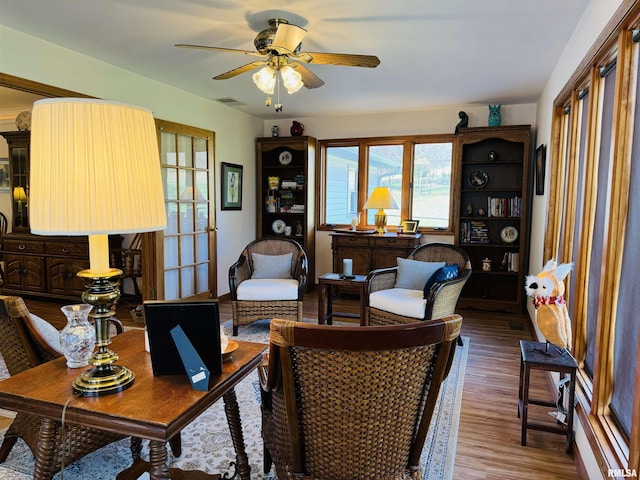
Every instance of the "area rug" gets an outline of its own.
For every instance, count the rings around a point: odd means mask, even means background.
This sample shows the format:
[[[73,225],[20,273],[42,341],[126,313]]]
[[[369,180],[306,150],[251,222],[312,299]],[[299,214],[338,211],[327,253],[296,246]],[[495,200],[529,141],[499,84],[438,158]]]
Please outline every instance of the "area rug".
[[[443,384],[421,459],[424,480],[452,480],[463,386],[469,345],[469,338],[464,338],[464,347],[458,347],[449,376]],[[222,400],[210,408],[194,422],[182,431],[182,456],[174,457],[168,448],[170,466],[190,470],[200,470],[210,473],[232,472],[229,462],[235,458]],[[251,478],[258,480],[274,477],[263,475],[263,449],[260,431],[259,382],[255,371],[235,387],[240,410],[247,453],[251,467]],[[65,471],[57,474],[54,480],[113,480],[118,473],[130,465],[131,459],[128,440],[122,440],[101,449],[66,467]],[[13,480],[30,479],[33,471],[33,456],[24,442],[19,439],[6,461],[0,467],[0,480]],[[238,339],[255,342],[267,343],[269,332],[268,322],[256,322],[250,325],[240,327]],[[0,356],[0,379],[6,377],[6,369]],[[148,443],[143,441],[143,458],[148,459]],[[230,333],[231,327],[229,322],[224,328]],[[149,478],[146,473],[140,479]]]

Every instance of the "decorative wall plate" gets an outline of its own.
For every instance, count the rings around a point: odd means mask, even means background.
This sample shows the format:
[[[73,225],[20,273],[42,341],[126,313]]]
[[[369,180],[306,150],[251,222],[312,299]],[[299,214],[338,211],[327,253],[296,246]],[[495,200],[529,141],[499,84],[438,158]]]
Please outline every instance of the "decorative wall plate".
[[[513,243],[518,239],[519,233],[516,227],[512,226],[505,226],[500,232],[500,237],[503,242],[508,243]]]
[[[15,120],[16,125],[18,130],[22,131],[29,130],[31,126],[31,116],[32,116],[30,111],[21,111],[17,116]]]
[[[290,151],[286,150],[282,152],[281,152],[279,156],[279,161],[281,165],[287,165],[291,163],[292,159],[292,154]]]
[[[475,170],[469,173],[468,180],[469,185],[473,188],[482,189],[488,184],[489,178],[488,174],[482,170]]]
[[[282,220],[280,219],[276,219],[272,224],[272,229],[276,234],[280,234],[284,233],[286,227],[286,223]]]

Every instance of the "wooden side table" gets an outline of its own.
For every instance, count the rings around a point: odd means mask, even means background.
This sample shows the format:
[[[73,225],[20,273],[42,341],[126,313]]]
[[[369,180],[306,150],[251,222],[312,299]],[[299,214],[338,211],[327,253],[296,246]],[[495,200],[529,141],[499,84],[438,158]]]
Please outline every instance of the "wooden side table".
[[[573,426],[573,420],[576,376],[578,364],[572,355],[567,351],[562,352],[557,346],[550,344],[546,353],[546,343],[520,340],[521,357],[519,388],[518,416],[522,421],[521,445],[526,446],[526,437],[527,429],[537,430],[566,435],[566,453],[571,453],[574,439]],[[529,398],[529,391],[530,373],[532,369],[537,370],[558,372],[562,374],[570,374],[569,387],[568,410],[566,414],[566,423],[559,422],[557,426],[528,422],[528,405],[537,405],[557,408],[557,406],[563,404],[563,396],[564,390],[560,390],[560,399],[556,402]]]
[[[359,315],[343,312],[333,312],[333,307],[332,303],[334,294],[333,287],[342,287],[349,286],[351,290],[355,289],[359,295],[360,299],[360,326],[365,325],[365,301],[364,296],[367,276],[363,275],[355,275],[352,279],[342,278],[339,274],[333,273],[327,273],[319,277],[318,281],[319,285],[318,294],[318,324],[332,324],[332,317],[334,315],[352,318],[357,318]]]

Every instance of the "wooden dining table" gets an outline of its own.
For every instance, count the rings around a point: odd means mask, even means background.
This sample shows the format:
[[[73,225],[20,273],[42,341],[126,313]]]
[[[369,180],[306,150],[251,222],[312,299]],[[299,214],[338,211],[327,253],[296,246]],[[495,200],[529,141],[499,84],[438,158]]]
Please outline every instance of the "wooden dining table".
[[[144,331],[138,328],[113,337],[111,348],[119,357],[117,364],[126,366],[135,372],[135,381],[130,387],[118,393],[103,396],[85,397],[74,395],[71,383],[83,370],[67,368],[63,357],[30,369],[0,382],[0,407],[39,416],[43,421],[39,436],[39,445],[35,453],[34,480],[42,480],[45,465],[52,461],[53,449],[39,447],[50,441],[56,422],[60,422],[64,411],[65,422],[149,440],[149,463],[139,458],[134,461],[132,466],[118,475],[118,480],[137,479],[142,472],[148,471],[150,480],[181,479],[218,479],[221,475],[168,468],[166,442],[176,435],[222,397],[236,454],[235,463],[240,479],[250,480],[250,467],[246,453],[239,410],[234,387],[261,363],[266,344],[238,341],[238,348],[229,360],[224,362],[222,374],[213,374],[209,391],[194,390],[186,375],[173,375],[153,376],[150,355],[144,350]]]

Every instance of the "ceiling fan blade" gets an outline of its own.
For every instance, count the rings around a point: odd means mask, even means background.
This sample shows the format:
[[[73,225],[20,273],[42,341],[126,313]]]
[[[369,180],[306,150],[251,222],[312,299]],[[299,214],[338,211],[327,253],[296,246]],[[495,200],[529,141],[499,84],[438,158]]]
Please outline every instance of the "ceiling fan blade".
[[[264,55],[256,51],[243,50],[226,48],[218,47],[197,45],[187,44],[176,44],[173,46],[180,48],[186,48],[197,49],[218,51],[222,52],[237,53],[245,54],[246,55],[263,57]]]
[[[325,82],[317,76],[310,70],[305,66],[299,63],[293,62],[288,64],[299,73],[301,74],[302,80],[306,88],[310,89],[319,87],[323,86]]]
[[[302,40],[305,36],[307,32],[306,30],[298,26],[285,23],[279,23],[273,42],[269,48],[277,51],[280,53],[289,53],[294,52]]]
[[[295,56],[294,58],[305,63],[338,65],[345,66],[353,66],[374,68],[380,64],[380,61],[377,56],[352,54],[329,53],[311,52],[305,52]]]
[[[267,61],[256,61],[236,68],[221,74],[212,78],[215,80],[223,80],[231,78],[251,70],[256,68],[267,64]]]

